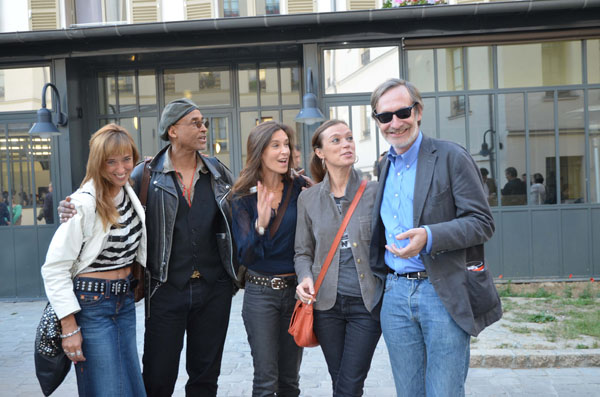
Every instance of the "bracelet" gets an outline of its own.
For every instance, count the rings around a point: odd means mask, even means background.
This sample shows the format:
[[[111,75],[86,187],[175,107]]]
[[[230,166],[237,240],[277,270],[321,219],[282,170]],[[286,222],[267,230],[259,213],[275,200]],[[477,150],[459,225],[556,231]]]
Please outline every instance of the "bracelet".
[[[58,336],[62,339],[64,339],[72,336],[80,332],[81,331],[81,327],[79,326],[77,329],[69,333],[65,334],[61,334]]]

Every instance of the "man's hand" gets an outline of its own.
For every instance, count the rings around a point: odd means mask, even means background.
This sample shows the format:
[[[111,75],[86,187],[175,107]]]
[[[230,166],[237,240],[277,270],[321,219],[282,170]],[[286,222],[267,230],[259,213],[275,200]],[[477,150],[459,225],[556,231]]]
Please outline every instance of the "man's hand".
[[[403,248],[399,248],[394,245],[393,246],[387,245],[385,246],[388,251],[395,255],[404,259],[417,256],[423,249],[426,245],[427,241],[427,232],[425,228],[414,228],[406,231],[406,232],[396,235],[396,240],[402,240],[409,239],[409,244]]]
[[[61,200],[57,209],[59,215],[60,223],[62,223],[66,222],[76,214],[77,212],[74,205],[70,203],[71,199],[68,195],[65,200]]]

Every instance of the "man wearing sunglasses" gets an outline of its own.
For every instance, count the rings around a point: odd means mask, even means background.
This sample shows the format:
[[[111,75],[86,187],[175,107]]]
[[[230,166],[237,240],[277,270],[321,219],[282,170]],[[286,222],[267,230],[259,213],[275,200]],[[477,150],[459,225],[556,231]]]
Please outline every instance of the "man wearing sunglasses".
[[[215,158],[202,155],[207,147],[208,122],[195,103],[182,97],[165,105],[158,127],[161,139],[169,142],[147,165],[150,175],[146,204],[146,222],[148,247],[146,268],[151,278],[146,283],[146,313],[143,362],[143,379],[148,396],[172,396],[177,378],[180,358],[185,336],[187,341],[186,367],[189,377],[185,387],[186,395],[201,396],[216,396],[224,344],[228,325],[237,267],[233,248],[229,202],[227,198],[230,193],[233,179],[229,170]],[[136,192],[140,197],[145,164],[141,162],[131,174]],[[71,216],[72,211],[64,201],[59,208],[62,220]]]
[[[382,167],[376,205],[379,209],[373,217],[370,263],[375,274],[385,281],[381,307],[381,326],[388,350],[398,396],[464,396],[464,385],[469,365],[470,335],[475,336],[488,325],[498,320],[502,313],[499,299],[490,274],[482,265],[471,267],[479,271],[467,270],[469,260],[483,264],[483,244],[493,235],[494,223],[483,188],[483,182],[477,166],[467,151],[457,144],[428,137],[421,132],[423,101],[417,88],[409,82],[391,78],[376,88],[371,97],[372,115],[386,140],[391,146]]]

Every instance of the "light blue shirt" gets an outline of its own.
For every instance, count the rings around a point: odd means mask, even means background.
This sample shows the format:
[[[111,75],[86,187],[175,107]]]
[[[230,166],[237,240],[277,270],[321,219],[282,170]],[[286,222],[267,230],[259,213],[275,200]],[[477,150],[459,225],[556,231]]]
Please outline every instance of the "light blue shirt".
[[[414,191],[418,161],[418,155],[423,136],[420,131],[418,137],[409,149],[403,154],[397,154],[392,146],[387,154],[390,162],[389,170],[386,179],[380,211],[380,215],[385,228],[386,240],[387,245],[395,245],[401,249],[409,244],[409,239],[403,240],[397,240],[395,236],[408,230],[414,228],[413,221],[413,205]],[[386,250],[385,255],[385,264],[399,274],[426,270],[420,256],[403,259]],[[428,226],[423,226],[427,232],[427,242],[424,252],[431,253],[432,241],[431,231]]]

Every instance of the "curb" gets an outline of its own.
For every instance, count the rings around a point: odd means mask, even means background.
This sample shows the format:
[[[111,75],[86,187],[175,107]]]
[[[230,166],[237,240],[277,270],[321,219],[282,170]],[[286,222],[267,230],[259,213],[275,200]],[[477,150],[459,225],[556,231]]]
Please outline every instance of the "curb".
[[[506,368],[515,369],[538,368],[569,367],[600,367],[600,349],[593,349],[545,350],[524,350],[502,349],[483,349],[479,350],[471,350],[470,368]]]

